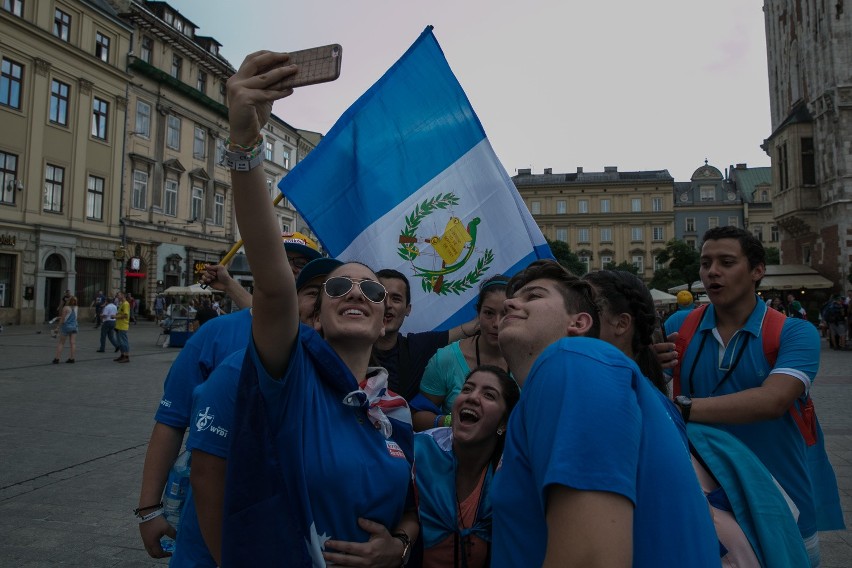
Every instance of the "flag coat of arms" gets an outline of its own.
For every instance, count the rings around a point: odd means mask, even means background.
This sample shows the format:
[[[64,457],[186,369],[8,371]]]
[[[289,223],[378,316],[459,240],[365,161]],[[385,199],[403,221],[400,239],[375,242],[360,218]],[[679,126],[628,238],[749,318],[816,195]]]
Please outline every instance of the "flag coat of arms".
[[[330,255],[345,261],[358,260],[377,270],[391,268],[404,273],[410,281],[414,309],[406,321],[406,330],[446,329],[472,319],[479,283],[496,274],[512,275],[537,258],[553,258],[548,245],[493,150],[468,99],[449,66],[430,26],[389,70],[343,114],[318,146],[278,186],[296,207]]]

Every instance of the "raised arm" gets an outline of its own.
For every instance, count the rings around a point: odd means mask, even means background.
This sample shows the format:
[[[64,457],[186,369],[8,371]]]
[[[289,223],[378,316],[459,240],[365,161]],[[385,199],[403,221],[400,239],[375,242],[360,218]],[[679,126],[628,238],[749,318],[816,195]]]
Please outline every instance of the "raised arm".
[[[216,290],[226,293],[240,309],[252,307],[252,295],[235,280],[231,276],[226,267],[218,264],[207,264],[201,278],[203,283]]]
[[[290,351],[298,330],[298,308],[294,277],[288,263],[281,239],[281,229],[275,216],[262,168],[255,168],[248,171],[232,171],[232,184],[237,221],[254,277],[252,335],[261,361],[268,373],[274,377],[282,375],[288,363]],[[262,144],[261,129],[269,119],[273,101],[292,94],[292,89],[280,89],[278,85],[282,79],[295,73],[297,67],[286,64],[288,54],[260,51],[247,56],[237,73],[227,81],[229,107],[230,141],[229,150],[236,151]]]

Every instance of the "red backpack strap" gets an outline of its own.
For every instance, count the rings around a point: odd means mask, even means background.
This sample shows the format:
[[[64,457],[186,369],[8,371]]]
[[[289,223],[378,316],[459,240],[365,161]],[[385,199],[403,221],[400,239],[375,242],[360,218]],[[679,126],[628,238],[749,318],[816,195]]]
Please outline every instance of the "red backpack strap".
[[[780,349],[780,340],[783,327],[787,318],[781,313],[776,310],[768,308],[764,318],[761,332],[764,355],[771,369],[775,365]],[[795,401],[788,410],[790,415],[796,424],[807,445],[811,446],[816,444],[817,440],[816,415],[812,399],[808,395],[800,410]]]
[[[675,349],[677,353],[678,363],[673,370],[673,396],[677,396],[681,394],[682,390],[681,379],[681,372],[684,354],[702,319],[708,304],[703,304],[690,312],[684,320],[678,332],[678,337],[675,343]]]

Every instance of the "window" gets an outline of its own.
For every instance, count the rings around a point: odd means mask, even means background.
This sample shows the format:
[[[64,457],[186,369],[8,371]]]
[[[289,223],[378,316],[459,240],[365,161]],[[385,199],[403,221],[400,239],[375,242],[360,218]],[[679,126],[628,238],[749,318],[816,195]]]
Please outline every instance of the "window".
[[[96,40],[95,53],[96,57],[100,59],[105,62],[109,62],[109,58],[110,38],[104,35],[99,32],[96,32]]]
[[[816,185],[815,162],[814,143],[811,137],[801,138],[801,161],[802,183],[804,185]]]
[[[653,197],[652,200],[652,211],[656,212],[660,212],[663,211],[663,198],[659,197]]]
[[[134,134],[146,138],[150,138],[150,129],[151,105],[146,102],[137,99],[136,110],[136,114]]]
[[[770,241],[773,242],[777,242],[779,239],[779,233],[777,225],[771,225],[770,228]]]
[[[685,231],[688,232],[696,232],[695,223],[695,218],[693,217],[687,217],[685,220]]]
[[[224,194],[220,193],[216,193],[214,197],[213,225],[222,226],[224,225],[224,218],[225,198]]]
[[[152,60],[153,41],[150,37],[146,36],[142,36],[141,40],[140,51],[140,59],[145,62],[151,64]]]
[[[583,272],[588,273],[590,270],[590,257],[585,255],[583,255],[578,257],[580,262],[585,266],[585,271]]]
[[[11,205],[15,205],[15,196],[17,177],[17,155],[0,152],[0,204]]]
[[[761,224],[752,224],[751,231],[753,235],[758,241],[763,242],[763,228]]]
[[[642,199],[640,198],[632,198],[631,201],[631,211],[634,212],[641,212],[642,210]]]
[[[719,226],[719,218],[714,216],[712,217],[708,217],[708,229],[714,228]]]
[[[0,69],[0,105],[6,106],[17,109],[21,109],[21,97],[23,74],[23,66],[3,57]]]
[[[652,228],[652,237],[654,241],[664,241],[664,227],[660,226],[656,226]]]
[[[728,219],[728,226],[737,227],[739,225],[737,216],[729,216]]]
[[[760,201],[764,202],[768,201],[768,193],[766,190],[762,190],[760,193]]]
[[[271,198],[274,198],[274,179],[267,176],[266,181],[267,189],[269,193]]]
[[[194,157],[199,158],[204,158],[206,155],[206,132],[203,128],[196,126],[194,130],[193,153]]]
[[[531,214],[536,215],[540,215],[541,213],[541,202],[539,201],[532,201],[530,204]]]
[[[264,152],[264,159],[268,161],[273,161],[274,155],[274,145],[272,141],[265,141]]]
[[[93,101],[93,109],[91,134],[96,138],[103,140],[107,140],[107,129],[108,113],[109,107],[107,102],[94,96]]]
[[[634,267],[637,271],[640,276],[644,273],[644,255],[632,255],[632,263]]]
[[[171,66],[170,73],[172,77],[179,80],[181,79],[182,65],[182,58],[178,56],[173,54],[172,58],[172,62]]]
[[[700,189],[700,197],[701,201],[711,201],[715,200],[715,186],[702,186]]]
[[[145,210],[147,206],[148,173],[140,170],[133,170],[133,182],[131,203],[131,207],[135,209]]]
[[[11,13],[19,17],[23,16],[22,15],[22,0],[2,0],[2,9]]]
[[[289,224],[283,223],[283,219],[282,221],[281,228],[282,226],[281,232],[283,233],[290,232]]]
[[[613,257],[608,255],[604,255],[600,257],[601,263],[601,269],[606,269],[609,265],[613,264]]]
[[[94,220],[102,220],[103,216],[103,203],[105,179],[94,176],[89,176],[87,188],[87,218]]]
[[[686,244],[689,245],[694,251],[696,248],[696,240],[694,239],[685,239]]]
[[[70,86],[57,80],[51,80],[51,91],[49,113],[49,118],[50,122],[65,126],[68,124],[68,112],[69,96]]]
[[[196,86],[197,90],[206,95],[207,80],[207,76],[206,72],[199,70],[197,77],[197,82]]]
[[[164,202],[163,211],[165,215],[176,216],[177,212],[177,206],[178,184],[177,180],[166,179],[164,186]]]
[[[64,182],[64,168],[48,164],[46,167],[43,209],[46,211],[60,213],[62,212],[63,186]]]
[[[642,227],[631,227],[631,241],[635,242],[639,242],[644,241],[644,232]]]
[[[556,214],[566,214],[567,212],[567,208],[566,201],[564,200],[557,200],[556,203]]]
[[[173,115],[169,115],[167,119],[167,132],[166,143],[168,148],[179,150],[180,145],[181,123],[181,119]]]
[[[556,239],[557,241],[566,242],[568,241],[568,232],[566,228],[557,228],[556,231]]]
[[[225,149],[224,139],[220,138],[216,138],[216,154],[215,161],[217,165],[222,165],[224,157],[224,153]]]
[[[282,164],[285,169],[290,169],[290,164],[291,150],[285,146],[282,151]]]
[[[603,213],[607,213],[611,212],[611,203],[610,199],[606,198],[608,199],[601,199],[600,202],[600,212]]]
[[[55,9],[53,32],[53,34],[62,40],[67,42],[70,38],[70,25],[71,19],[70,15],[58,9]]]
[[[190,219],[194,221],[202,220],[203,215],[203,207],[204,191],[203,187],[197,185],[193,185],[192,188],[190,208]]]
[[[600,230],[600,242],[612,242],[612,229],[609,227],[601,227]]]
[[[589,228],[578,228],[578,243],[590,243],[590,232]]]
[[[583,214],[587,214],[589,211],[588,204],[588,200],[584,199],[580,199],[579,201],[578,199],[578,213]]]
[[[788,188],[789,184],[788,166],[787,159],[787,147],[785,142],[778,147],[778,159],[777,157],[779,176],[779,189],[783,191]]]

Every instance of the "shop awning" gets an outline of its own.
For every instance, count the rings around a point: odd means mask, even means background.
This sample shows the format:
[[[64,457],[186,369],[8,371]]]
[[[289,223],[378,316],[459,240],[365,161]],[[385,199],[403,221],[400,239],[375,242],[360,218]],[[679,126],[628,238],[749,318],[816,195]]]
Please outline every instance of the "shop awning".
[[[810,289],[822,289],[834,287],[831,281],[817,274],[807,274],[805,275],[769,275],[765,276],[760,285],[760,290],[787,290]]]
[[[142,278],[146,277],[146,273],[142,272],[137,272],[125,271],[125,276],[129,278]]]

